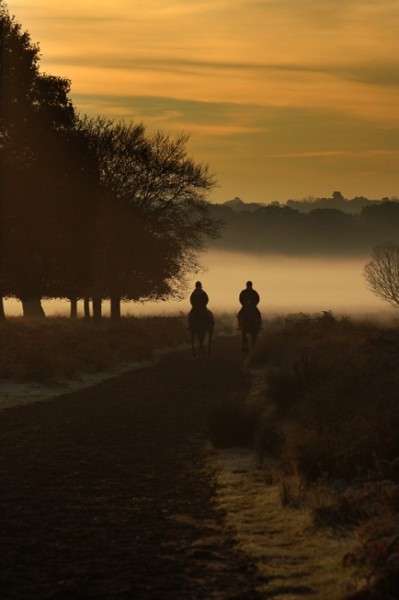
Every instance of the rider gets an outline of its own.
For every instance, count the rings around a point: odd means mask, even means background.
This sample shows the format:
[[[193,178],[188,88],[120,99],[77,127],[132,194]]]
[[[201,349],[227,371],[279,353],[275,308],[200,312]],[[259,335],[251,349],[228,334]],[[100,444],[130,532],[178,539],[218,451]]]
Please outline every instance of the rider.
[[[208,295],[202,287],[202,283],[198,280],[195,284],[195,288],[190,296],[190,301],[192,308],[189,313],[188,318],[189,326],[190,328],[191,324],[192,316],[193,312],[197,312],[201,311],[202,312],[207,310],[207,305],[209,301]]]
[[[253,309],[259,320],[259,324],[261,327],[261,314],[257,306],[260,300],[260,297],[257,291],[253,289],[253,285],[252,281],[246,281],[246,288],[241,291],[239,295],[239,301],[241,305],[241,308],[237,315],[238,323],[238,329],[242,329],[242,320],[243,312],[245,308],[249,308]]]

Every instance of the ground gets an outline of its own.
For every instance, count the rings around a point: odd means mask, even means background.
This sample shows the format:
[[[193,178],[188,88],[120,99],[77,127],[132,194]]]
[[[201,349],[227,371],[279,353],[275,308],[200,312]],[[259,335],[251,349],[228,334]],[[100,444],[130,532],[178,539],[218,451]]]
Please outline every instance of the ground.
[[[0,594],[2,599],[89,598],[127,598],[155,600],[202,599],[257,599],[257,572],[251,560],[239,550],[225,521],[225,514],[216,503],[215,479],[209,464],[206,426],[209,412],[220,397],[248,393],[249,377],[243,370],[238,340],[219,340],[213,358],[193,359],[187,350],[166,358],[150,367],[130,372],[90,388],[61,396],[56,399],[7,409],[0,414],[0,512],[1,516],[0,571]]]

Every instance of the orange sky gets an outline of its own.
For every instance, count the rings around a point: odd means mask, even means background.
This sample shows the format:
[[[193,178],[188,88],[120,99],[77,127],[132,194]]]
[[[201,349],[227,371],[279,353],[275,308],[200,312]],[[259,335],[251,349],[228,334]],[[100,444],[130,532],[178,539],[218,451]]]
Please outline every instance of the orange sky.
[[[40,45],[42,71],[70,78],[72,85],[72,96],[79,111],[91,115],[102,114],[117,119],[144,121],[148,127],[191,134],[188,151],[199,161],[208,163],[220,184],[209,199],[222,202],[238,195],[246,201],[267,202],[309,196],[329,196],[337,189],[349,198],[360,194],[372,198],[399,195],[398,159],[399,153],[399,2],[395,0],[193,0],[73,0],[63,3],[46,0],[8,0],[9,10]]]

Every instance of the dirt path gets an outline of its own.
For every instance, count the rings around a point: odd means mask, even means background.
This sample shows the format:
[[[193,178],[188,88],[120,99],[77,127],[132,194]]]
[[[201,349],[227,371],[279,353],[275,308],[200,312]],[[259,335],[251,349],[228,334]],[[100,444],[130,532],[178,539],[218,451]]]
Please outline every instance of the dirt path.
[[[212,359],[193,360],[187,352],[167,358],[153,367],[130,373],[87,390],[59,397],[55,400],[5,410],[0,416],[0,595],[1,599],[90,598],[118,598],[162,600],[195,599],[257,599],[255,569],[237,549],[224,525],[224,514],[216,508],[214,482],[205,465],[204,447],[207,412],[217,399],[232,392],[248,393],[248,379],[240,369],[241,358],[236,340],[218,340]]]

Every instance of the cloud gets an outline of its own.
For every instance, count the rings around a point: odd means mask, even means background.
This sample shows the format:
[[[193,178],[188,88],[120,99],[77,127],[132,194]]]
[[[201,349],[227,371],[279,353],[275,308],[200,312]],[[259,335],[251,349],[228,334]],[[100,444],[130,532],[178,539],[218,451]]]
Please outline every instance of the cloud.
[[[367,62],[349,63],[344,64],[331,62],[326,64],[310,63],[247,62],[208,60],[185,59],[178,57],[163,58],[162,55],[151,57],[131,55],[105,54],[94,52],[84,58],[74,53],[67,55],[53,55],[46,64],[83,65],[107,69],[123,69],[135,71],[143,70],[206,75],[211,76],[212,72],[233,71],[254,73],[265,76],[275,73],[280,73],[286,76],[297,73],[308,73],[316,75],[332,75],[341,79],[353,80],[383,86],[399,86],[399,60],[375,60]]]
[[[77,106],[93,114],[99,109],[101,114],[112,116],[116,114],[125,115],[127,119],[143,121],[151,126],[176,131],[184,130],[206,140],[208,136],[218,136],[229,145],[237,144],[237,149],[244,148],[245,153],[251,145],[255,154],[275,156],[318,155],[322,152],[338,155],[348,154],[376,153],[397,151],[399,147],[399,139],[395,130],[391,129],[387,132],[380,124],[343,114],[339,109],[330,110],[281,106],[264,106],[254,103],[240,104],[229,102],[206,102],[172,97],[146,96],[115,96],[108,94],[97,95],[89,94],[76,94],[74,98]],[[208,145],[216,144],[214,138]]]
[[[398,151],[399,95],[399,60],[397,56],[397,33],[399,26],[397,0],[268,0],[135,0],[70,0],[64,4],[40,0],[8,0],[9,9],[40,44],[42,54],[41,65],[44,71],[72,80],[72,95],[80,111],[127,120],[144,120],[150,127],[191,133],[190,146],[195,154],[219,172],[224,194],[259,197],[265,188],[281,199],[295,195],[323,195],[345,183],[347,195],[394,195],[397,191],[397,169],[393,154]]]

